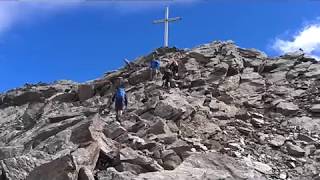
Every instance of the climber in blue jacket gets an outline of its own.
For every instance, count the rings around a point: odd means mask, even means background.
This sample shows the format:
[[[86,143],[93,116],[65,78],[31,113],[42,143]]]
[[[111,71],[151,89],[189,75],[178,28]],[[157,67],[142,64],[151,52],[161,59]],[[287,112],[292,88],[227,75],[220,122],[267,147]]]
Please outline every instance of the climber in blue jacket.
[[[123,113],[123,110],[127,107],[128,103],[128,101],[126,93],[124,86],[125,85],[120,85],[117,89],[112,99],[112,102],[115,102],[116,118],[118,122],[119,120],[119,115],[120,117]]]
[[[157,77],[160,70],[160,60],[156,59],[154,55],[153,58],[153,59],[150,63],[150,79],[153,80],[154,80],[154,77]]]

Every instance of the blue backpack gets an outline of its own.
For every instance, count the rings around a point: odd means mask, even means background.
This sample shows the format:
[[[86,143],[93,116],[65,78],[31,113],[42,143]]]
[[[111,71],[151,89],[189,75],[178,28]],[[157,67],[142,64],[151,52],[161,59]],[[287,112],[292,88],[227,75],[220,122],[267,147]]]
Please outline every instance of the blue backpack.
[[[116,93],[116,97],[115,97],[117,102],[124,101],[126,93],[124,88],[118,88],[117,92]]]
[[[154,69],[160,69],[160,61],[158,60],[153,60],[151,63],[151,68]]]

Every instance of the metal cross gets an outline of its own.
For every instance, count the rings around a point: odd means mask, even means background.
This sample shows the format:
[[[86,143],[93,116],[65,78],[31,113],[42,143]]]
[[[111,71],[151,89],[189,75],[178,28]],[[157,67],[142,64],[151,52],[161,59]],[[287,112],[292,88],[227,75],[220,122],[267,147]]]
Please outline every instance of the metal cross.
[[[165,16],[165,18],[164,19],[156,20],[153,22],[155,24],[164,23],[165,27],[164,34],[164,47],[168,47],[169,30],[169,22],[172,22],[177,21],[183,19],[180,17],[169,18],[169,7],[166,7]]]

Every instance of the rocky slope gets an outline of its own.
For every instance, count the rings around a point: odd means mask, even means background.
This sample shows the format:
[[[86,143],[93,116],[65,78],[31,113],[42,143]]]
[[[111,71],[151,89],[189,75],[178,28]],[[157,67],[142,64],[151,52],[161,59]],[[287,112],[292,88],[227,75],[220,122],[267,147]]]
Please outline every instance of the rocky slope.
[[[307,179],[320,180],[320,102],[319,91],[320,65],[315,60],[298,53],[289,54],[276,58],[270,58],[261,52],[251,49],[242,49],[229,42],[214,42],[185,51],[174,49],[158,49],[164,67],[168,61],[168,58],[179,52],[185,55],[179,60],[180,66],[179,78],[174,82],[178,87],[168,90],[161,87],[161,76],[155,81],[149,81],[147,64],[151,60],[152,54],[139,58],[133,63],[117,71],[106,73],[104,77],[84,84],[79,84],[67,81],[60,81],[53,84],[45,84],[27,85],[0,95],[0,180],[96,180],[157,179],[161,180],[214,179],[292,179],[300,180]],[[128,93],[129,103],[128,109],[121,119],[121,125],[115,121],[115,114],[110,99],[120,77],[123,78]]]

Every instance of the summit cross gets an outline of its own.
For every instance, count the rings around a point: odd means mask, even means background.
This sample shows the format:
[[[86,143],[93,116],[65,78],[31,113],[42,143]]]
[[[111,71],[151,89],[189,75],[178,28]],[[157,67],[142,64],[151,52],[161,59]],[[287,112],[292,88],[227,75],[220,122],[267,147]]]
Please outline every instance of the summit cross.
[[[168,43],[169,35],[169,24],[170,22],[174,22],[183,19],[180,17],[169,18],[169,7],[166,7],[165,16],[165,18],[164,19],[156,20],[152,23],[157,24],[164,23],[165,26],[164,31],[164,47],[168,47],[169,41]]]

